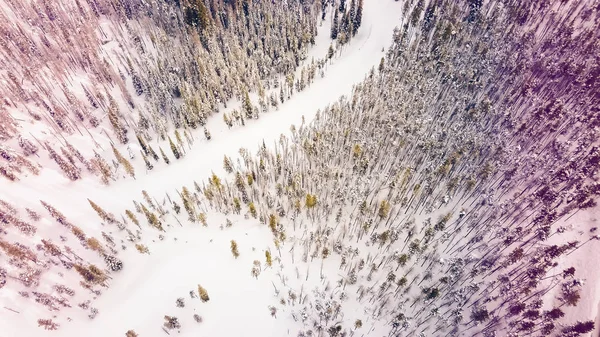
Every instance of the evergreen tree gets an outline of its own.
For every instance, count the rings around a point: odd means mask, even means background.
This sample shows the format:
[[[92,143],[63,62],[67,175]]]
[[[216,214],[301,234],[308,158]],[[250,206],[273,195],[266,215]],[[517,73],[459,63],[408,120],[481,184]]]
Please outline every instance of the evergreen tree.
[[[198,288],[199,298],[200,298],[202,302],[206,302],[210,300],[209,296],[205,288],[198,284]]]
[[[223,162],[223,166],[226,172],[229,173],[233,173],[233,166],[230,158],[225,155],[224,158]]]
[[[231,251],[233,255],[236,259],[238,258],[240,254],[239,253],[237,244],[235,240],[231,240],[231,244],[230,245]]]
[[[334,10],[334,16],[331,28],[330,36],[332,40],[336,40],[338,36],[339,29],[339,25],[338,20],[339,22],[338,13],[338,12],[335,8]]]
[[[146,156],[143,151],[140,151],[140,152],[145,163],[146,168],[147,170],[151,170],[153,169],[153,165],[151,164]]]
[[[327,55],[327,57],[330,61],[331,60],[334,54],[333,44],[330,44]]]
[[[245,88],[244,90],[243,109],[245,114],[248,119],[251,119],[253,115],[253,108],[249,95],[248,91]]]
[[[173,142],[171,138],[169,137],[168,136],[169,143],[173,154],[176,159],[180,159],[181,156],[179,151],[176,146]]]
[[[140,134],[137,134],[136,136],[141,148],[143,152],[146,156],[149,155],[148,149],[146,143]]]
[[[356,11],[356,15],[354,16],[353,31],[353,37],[357,33],[362,23],[363,5],[363,0],[358,0],[358,6]]]
[[[167,155],[166,155],[161,147],[159,147],[159,150],[163,159],[166,164],[170,164],[170,161]]]
[[[135,172],[133,167],[131,163],[124,157],[122,155],[116,148],[112,143],[111,145],[112,149],[115,156],[117,160],[123,167],[127,173],[128,174],[135,179]]]
[[[267,250],[265,251],[266,265],[270,267],[272,266],[272,258],[271,254],[269,250]]]
[[[103,209],[99,206],[89,199],[87,199],[90,205],[102,220],[107,222],[109,223],[113,223],[117,222],[113,215],[108,213]]]
[[[139,221],[138,221],[136,217],[131,210],[126,210],[125,212],[127,216],[136,226],[140,227]]]
[[[159,158],[157,154],[153,149],[150,144],[147,144],[148,151],[154,160],[157,161],[159,160]]]

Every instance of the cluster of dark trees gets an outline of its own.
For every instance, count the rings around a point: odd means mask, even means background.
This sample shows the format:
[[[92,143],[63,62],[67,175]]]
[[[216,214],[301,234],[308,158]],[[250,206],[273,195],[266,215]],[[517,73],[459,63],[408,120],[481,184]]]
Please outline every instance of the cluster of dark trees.
[[[339,5],[334,1],[333,6],[333,16],[330,36],[332,40],[336,40],[342,45],[349,41],[351,37],[355,36],[362,23],[363,9],[363,0],[351,0],[348,7],[345,0],[340,0]],[[326,12],[325,10],[326,6],[324,1],[323,6],[322,16],[324,19]]]

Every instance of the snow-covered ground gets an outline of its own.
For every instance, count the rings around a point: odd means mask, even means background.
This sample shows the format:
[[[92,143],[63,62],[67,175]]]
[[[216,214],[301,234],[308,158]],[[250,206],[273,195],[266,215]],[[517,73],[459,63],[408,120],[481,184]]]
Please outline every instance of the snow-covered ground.
[[[111,286],[93,304],[100,312],[97,318],[91,321],[76,307],[71,309],[73,322],[63,325],[56,336],[121,336],[131,328],[143,336],[161,336],[162,316],[170,315],[179,317],[183,326],[181,336],[213,335],[236,336],[285,336],[292,327],[290,319],[270,318],[268,306],[279,303],[274,297],[271,279],[278,278],[275,264],[256,279],[249,275],[253,260],[264,261],[264,250],[271,249],[274,258],[278,257],[271,240],[272,235],[266,226],[239,218],[232,228],[218,229],[225,222],[222,216],[209,212],[209,228],[181,228],[175,223],[162,242],[155,238],[156,243],[146,240],[152,254],[143,256],[132,248],[120,255],[127,267],[110,281]],[[236,159],[239,148],[245,147],[254,152],[263,141],[269,146],[283,134],[289,135],[291,125],[299,126],[312,120],[319,109],[350,93],[353,85],[362,80],[372,67],[376,67],[384,54],[383,49],[390,45],[393,31],[401,15],[400,1],[379,0],[366,2],[361,30],[327,68],[325,78],[318,76],[315,82],[303,91],[295,94],[275,111],[262,115],[259,120],[249,121],[246,127],[229,130],[219,115],[209,120],[207,126],[213,137],[211,141],[198,140],[184,158],[167,165],[161,165],[146,174],[140,159],[136,160],[136,179],[126,178],[104,187],[96,178],[88,177],[72,182],[53,169],[43,168],[39,176],[28,176],[15,185],[5,180],[0,181],[0,198],[20,207],[25,207],[44,212],[38,200],[45,200],[64,213],[70,221],[90,233],[111,230],[100,226],[100,221],[87,202],[88,197],[113,214],[122,214],[125,209],[133,207],[132,200],[141,198],[142,189],[157,198],[168,193],[173,197],[182,186],[207,180],[213,171],[221,176],[224,154]],[[0,336],[42,336],[45,332],[34,325],[37,318],[50,318],[50,313],[43,314],[10,305],[17,313],[1,309]],[[325,56],[330,43],[329,34],[330,25],[327,20],[320,29],[316,44],[309,53],[308,59]],[[195,290],[199,283],[206,288],[212,300],[207,303],[189,297],[189,290]],[[232,239],[239,243],[241,256],[235,260],[229,251],[229,243]],[[305,285],[309,289],[320,283],[317,270]],[[85,137],[74,136],[69,140],[77,145],[91,142]],[[189,327],[197,324],[191,317],[196,312],[204,318],[198,329]],[[175,308],[176,297],[185,297],[186,308]],[[56,224],[46,223],[40,231],[53,231]]]

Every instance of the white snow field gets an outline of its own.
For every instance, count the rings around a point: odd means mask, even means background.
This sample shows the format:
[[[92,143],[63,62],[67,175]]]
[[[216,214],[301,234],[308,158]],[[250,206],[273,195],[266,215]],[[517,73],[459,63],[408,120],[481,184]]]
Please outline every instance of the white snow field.
[[[294,327],[299,327],[274,292],[283,279],[302,275],[303,288],[308,292],[321,283],[318,263],[309,271],[296,271],[287,245],[279,253],[274,246],[269,229],[256,220],[230,217],[234,224],[231,228],[219,229],[225,222],[225,216],[208,211],[208,226],[168,223],[171,227],[160,242],[157,232],[144,236],[143,243],[149,247],[151,255],[144,255],[131,248],[118,255],[124,262],[124,270],[111,276],[110,287],[90,305],[99,309],[99,315],[91,321],[79,307],[62,309],[57,320],[62,325],[58,331],[46,331],[36,325],[37,318],[52,318],[53,313],[29,306],[16,294],[4,289],[0,293],[0,337],[35,336],[123,336],[127,330],[133,329],[141,336],[166,336],[161,329],[164,315],[177,316],[182,324],[181,333],[171,330],[170,335],[188,336],[287,336]],[[362,28],[328,67],[324,78],[318,77],[312,85],[303,91],[295,94],[277,110],[260,116],[260,120],[248,121],[246,127],[229,130],[219,115],[209,120],[207,127],[213,135],[211,142],[204,141],[200,131],[194,135],[197,141],[185,157],[168,165],[159,165],[147,174],[139,155],[135,161],[136,179],[124,178],[104,187],[97,178],[87,177],[73,183],[54,169],[43,168],[39,176],[28,176],[15,185],[6,180],[0,180],[0,199],[9,201],[21,209],[28,207],[44,215],[40,200],[44,200],[62,212],[68,219],[88,233],[100,236],[101,231],[109,232],[115,228],[101,227],[99,216],[89,207],[88,198],[108,211],[118,215],[133,207],[132,200],[140,200],[142,189],[162,201],[167,192],[172,198],[182,186],[206,181],[212,172],[223,175],[222,163],[224,154],[236,159],[241,146],[253,151],[264,141],[268,147],[283,134],[290,135],[290,126],[310,122],[319,109],[350,93],[354,84],[362,80],[372,67],[376,67],[391,41],[393,31],[401,15],[401,3],[389,0],[366,1]],[[330,43],[328,18],[320,29],[316,45],[310,50],[308,59],[325,56]],[[254,260],[264,261],[266,249],[271,251],[274,260],[281,258],[283,269],[275,262],[256,279],[249,274]],[[44,220],[37,236],[58,238],[56,223]],[[90,149],[86,156],[92,156],[91,139],[73,134],[68,140],[81,149]],[[190,298],[189,291],[196,291],[198,283],[208,290],[211,300],[206,303]],[[230,239],[238,242],[241,256],[235,260],[229,249]],[[105,154],[111,153],[108,138],[95,138],[106,149]],[[185,308],[177,308],[174,301],[179,297],[185,298]],[[203,323],[195,323],[192,316],[196,313],[203,317]],[[277,306],[276,318],[270,316],[269,306]],[[359,335],[365,335],[371,327],[365,319],[365,327]],[[63,283],[76,285],[78,281],[74,279]],[[353,322],[358,317],[346,317],[347,322]],[[120,147],[121,153],[127,153],[126,147]],[[56,281],[62,277],[54,274]],[[345,310],[351,312],[359,307]]]

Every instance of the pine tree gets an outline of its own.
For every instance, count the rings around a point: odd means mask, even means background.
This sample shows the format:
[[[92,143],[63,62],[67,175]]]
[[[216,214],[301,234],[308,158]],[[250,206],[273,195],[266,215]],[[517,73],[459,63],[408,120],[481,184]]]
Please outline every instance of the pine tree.
[[[128,174],[135,179],[135,172],[133,167],[131,163],[124,157],[122,155],[116,148],[112,143],[111,145],[112,149],[115,156],[117,160],[123,167],[127,173]]]
[[[338,36],[339,28],[339,24],[338,11],[335,9],[334,8],[335,14],[334,12],[334,17],[331,28],[330,36],[332,40],[336,40]]]
[[[356,5],[356,0],[351,0],[350,8],[348,14],[348,16],[349,24],[353,26],[354,24],[357,10]],[[351,33],[355,30],[350,30],[349,33]]]
[[[190,195],[188,189],[184,186],[182,190],[181,196],[184,207],[186,210],[189,216],[190,220],[195,222],[197,218],[195,209]]]
[[[380,73],[382,73],[385,67],[385,60],[383,56],[380,61],[380,63],[378,69]]]
[[[239,198],[237,198],[237,197],[233,199],[234,211],[237,214],[239,214],[241,210],[241,204]]]
[[[170,137],[168,137],[168,138],[172,152],[173,152],[174,156],[176,159],[180,159],[180,155],[179,151],[175,145]]]
[[[245,114],[248,119],[252,119],[253,113],[253,108],[249,95],[248,91],[245,89],[244,91],[243,108]]]
[[[267,250],[265,251],[266,265],[270,267],[272,266],[272,258],[271,254],[269,250]]]
[[[149,155],[149,154],[146,142],[144,140],[138,133],[136,136],[142,150],[145,155]]]
[[[141,228],[139,222],[134,214],[130,210],[126,210],[125,212],[128,218],[137,226]]]
[[[112,224],[113,223],[117,222],[113,215],[108,213],[105,211],[99,206],[89,199],[87,199],[90,205],[102,220]]]
[[[253,202],[250,202],[248,206],[249,208],[249,210],[253,218],[256,218],[257,216],[257,212],[255,206]]]
[[[142,155],[143,161],[144,159],[145,165],[147,170],[151,170],[153,169],[153,165],[150,162],[146,156],[143,151],[140,151]]]
[[[306,197],[305,204],[307,208],[313,208],[317,203],[317,199],[316,195],[307,194]]]
[[[331,60],[334,54],[333,44],[330,44],[327,55],[327,59]]]
[[[151,211],[149,211],[143,204],[141,205],[142,211],[146,217],[149,224],[153,227],[154,227],[160,231],[164,231],[164,230],[161,223],[156,215]]]
[[[232,240],[231,241],[231,246],[230,244],[231,251],[233,255],[236,259],[238,258],[240,254],[239,255],[238,247],[236,241]]]
[[[205,137],[207,140],[211,140],[212,137],[210,133],[207,128],[204,128],[204,133]]]
[[[164,152],[162,148],[160,147],[159,146],[159,150],[163,159],[166,164],[170,164],[170,161],[166,154]]]
[[[90,237],[86,240],[87,245],[93,250],[98,252],[99,253],[104,253],[104,249],[101,244],[96,238]]]
[[[114,130],[117,137],[122,144],[126,144],[128,141],[128,139],[126,135],[124,130],[125,130],[120,123],[119,118],[116,111],[115,110],[111,108],[108,113],[109,119],[110,122],[113,127]]]
[[[363,5],[363,0],[358,0],[358,6],[356,11],[356,15],[354,17],[353,32],[353,36],[356,35],[356,34],[362,23]]]
[[[224,168],[227,173],[233,173],[233,168],[232,163],[230,158],[225,155],[224,154],[223,166]]]
[[[174,133],[176,138],[177,143],[180,149],[183,149],[183,142],[180,134],[178,130],[176,129]]]
[[[206,302],[210,300],[209,296],[205,288],[203,288],[199,283],[198,285],[198,290],[199,296],[202,302]]]
[[[46,143],[46,148],[49,153],[50,158],[54,160],[69,179],[73,181],[77,180],[81,178],[81,172],[79,168],[67,161],[66,161],[47,144]]]
[[[387,218],[388,215],[390,210],[390,205],[387,201],[383,200],[380,204],[379,210],[378,213],[379,217],[383,219]]]
[[[157,154],[153,149],[149,143],[147,146],[147,147],[150,154],[155,161],[158,161],[159,159],[158,155]]]

